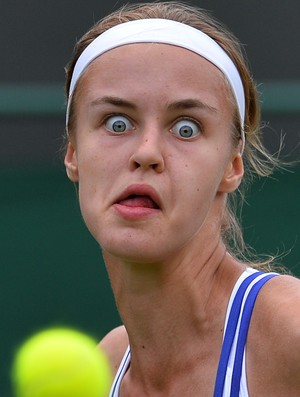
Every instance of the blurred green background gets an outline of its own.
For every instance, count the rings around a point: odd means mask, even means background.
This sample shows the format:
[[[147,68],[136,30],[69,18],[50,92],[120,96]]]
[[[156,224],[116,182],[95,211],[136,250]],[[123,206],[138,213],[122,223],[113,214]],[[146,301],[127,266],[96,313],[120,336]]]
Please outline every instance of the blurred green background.
[[[99,248],[84,226],[79,210],[75,188],[66,177],[61,158],[62,135],[64,127],[63,69],[69,58],[76,38],[81,36],[87,28],[113,8],[110,2],[97,0],[33,1],[16,0],[1,2],[0,42],[2,57],[0,68],[0,312],[0,397],[11,397],[9,373],[14,351],[25,338],[39,329],[55,325],[74,326],[100,339],[109,330],[120,323]],[[288,0],[283,3],[266,0],[238,1],[199,0],[193,2],[210,10],[228,26],[243,42],[255,77],[259,85],[263,107],[264,137],[267,147],[274,153],[278,148],[281,134],[286,136],[283,154],[294,160],[300,160],[300,52],[294,49],[299,47],[300,35],[299,23],[300,5],[299,0]],[[287,172],[279,173],[267,181],[257,180],[250,189],[243,213],[243,225],[246,241],[261,254],[283,254],[281,260],[295,275],[300,276],[300,165]],[[122,5],[118,1],[114,8]]]
[[[33,168],[13,169],[0,172],[1,184],[0,206],[1,226],[0,232],[1,246],[0,310],[1,314],[1,356],[0,367],[1,379],[7,390],[9,383],[8,375],[14,349],[27,336],[38,329],[54,325],[63,325],[74,326],[92,334],[99,339],[110,329],[120,323],[115,307],[99,248],[84,226],[79,210],[74,187],[67,179],[61,166],[56,168]],[[288,253],[281,261],[292,270],[296,275],[300,276],[299,238],[300,190],[300,168],[293,173],[278,174],[276,179],[254,185],[248,197],[248,203],[244,208],[244,228],[247,241],[261,253]]]

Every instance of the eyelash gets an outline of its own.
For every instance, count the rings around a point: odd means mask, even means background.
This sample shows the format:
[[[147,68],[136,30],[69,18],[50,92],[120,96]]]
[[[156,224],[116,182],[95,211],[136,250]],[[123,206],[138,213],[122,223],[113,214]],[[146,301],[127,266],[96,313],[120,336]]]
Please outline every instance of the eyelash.
[[[106,119],[103,120],[103,124],[107,130],[116,135],[125,133],[128,131],[115,131],[114,132],[113,127],[109,128],[108,129],[107,124],[110,120],[111,119],[115,117],[116,119],[112,124],[119,120],[120,121],[124,122],[125,128],[126,130],[126,124],[130,123],[131,127],[130,130],[134,130],[135,129],[133,123],[128,116],[122,114],[116,113],[115,114],[111,114],[104,118]],[[126,119],[124,120],[126,121],[122,120],[120,119]],[[121,129],[121,126],[120,127]]]
[[[194,138],[199,135],[203,132],[203,127],[201,123],[189,117],[183,117],[176,120],[172,125],[169,131],[180,139],[189,140]],[[134,125],[130,118],[126,115],[118,113],[114,113],[104,117],[103,124],[107,130],[113,134],[117,135],[121,135],[126,133],[135,129]],[[191,130],[196,127],[197,131],[195,136],[193,130],[192,132],[193,136],[184,136],[180,134],[185,131],[180,131],[183,127],[191,127]],[[118,120],[122,122],[119,125],[120,131],[113,130],[113,126],[114,122],[115,124]],[[107,125],[109,121],[111,121],[112,125],[110,128]],[[182,125],[178,129],[178,131],[175,131],[178,126],[182,121]],[[124,123],[124,130],[122,130],[122,123]],[[109,120],[116,117],[115,121],[111,120]],[[185,129],[186,133],[188,134],[188,129]],[[129,123],[131,125],[127,128]],[[193,124],[192,128],[191,124]]]
[[[201,123],[189,117],[181,117],[181,118],[176,120],[173,124],[172,128],[169,130],[174,133],[174,135],[177,135],[175,132],[173,132],[173,131],[177,124],[178,124],[181,122],[183,123],[179,130],[182,129],[182,127],[190,127],[189,123],[193,124],[197,129],[196,134],[196,136],[200,135],[203,131],[203,128]],[[182,139],[187,140],[195,138],[195,136],[179,136],[180,132],[181,131],[178,132],[178,138]]]

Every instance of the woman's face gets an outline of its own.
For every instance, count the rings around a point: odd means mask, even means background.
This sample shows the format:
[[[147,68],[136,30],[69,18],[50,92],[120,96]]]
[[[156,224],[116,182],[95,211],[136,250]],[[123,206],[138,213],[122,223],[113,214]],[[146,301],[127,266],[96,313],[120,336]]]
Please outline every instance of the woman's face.
[[[239,154],[232,148],[231,129],[233,109],[231,95],[220,71],[212,64],[198,55],[182,48],[163,44],[134,44],[113,49],[93,61],[82,77],[78,88],[76,108],[76,129],[67,150],[65,162],[70,179],[79,183],[79,196],[82,213],[87,226],[104,251],[122,259],[139,262],[150,262],[161,261],[189,247],[210,244],[209,238],[217,239],[226,193],[236,189],[242,176],[242,162]]]

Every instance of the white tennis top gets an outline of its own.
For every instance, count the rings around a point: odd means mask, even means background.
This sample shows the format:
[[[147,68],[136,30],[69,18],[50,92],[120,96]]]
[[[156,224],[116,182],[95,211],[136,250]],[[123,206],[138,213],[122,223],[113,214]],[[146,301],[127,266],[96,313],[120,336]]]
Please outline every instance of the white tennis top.
[[[232,396],[231,386],[235,355],[237,347],[238,335],[239,337],[241,319],[247,298],[253,286],[266,276],[266,274],[262,273],[251,282],[246,290],[241,306],[239,318],[228,361],[225,378],[223,389],[224,390],[214,394],[216,395],[226,397]],[[131,358],[130,347],[128,347],[125,353],[114,380],[109,397],[119,397],[120,386],[123,378],[130,365]],[[235,297],[243,282],[245,280],[250,276],[258,272],[251,268],[247,268],[237,281],[232,291],[228,304],[226,315],[224,331],[224,336],[226,331],[228,323],[228,319],[232,308]],[[245,350],[244,350],[242,362],[239,391],[236,395],[239,397],[249,397],[247,385]]]

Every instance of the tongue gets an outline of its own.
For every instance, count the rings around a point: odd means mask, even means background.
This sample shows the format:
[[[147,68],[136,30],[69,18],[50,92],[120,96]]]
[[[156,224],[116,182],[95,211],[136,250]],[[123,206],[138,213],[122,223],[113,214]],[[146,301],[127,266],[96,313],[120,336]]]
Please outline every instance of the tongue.
[[[138,207],[153,208],[157,208],[157,206],[150,197],[146,196],[131,196],[126,199],[122,200],[119,204],[130,207]]]

